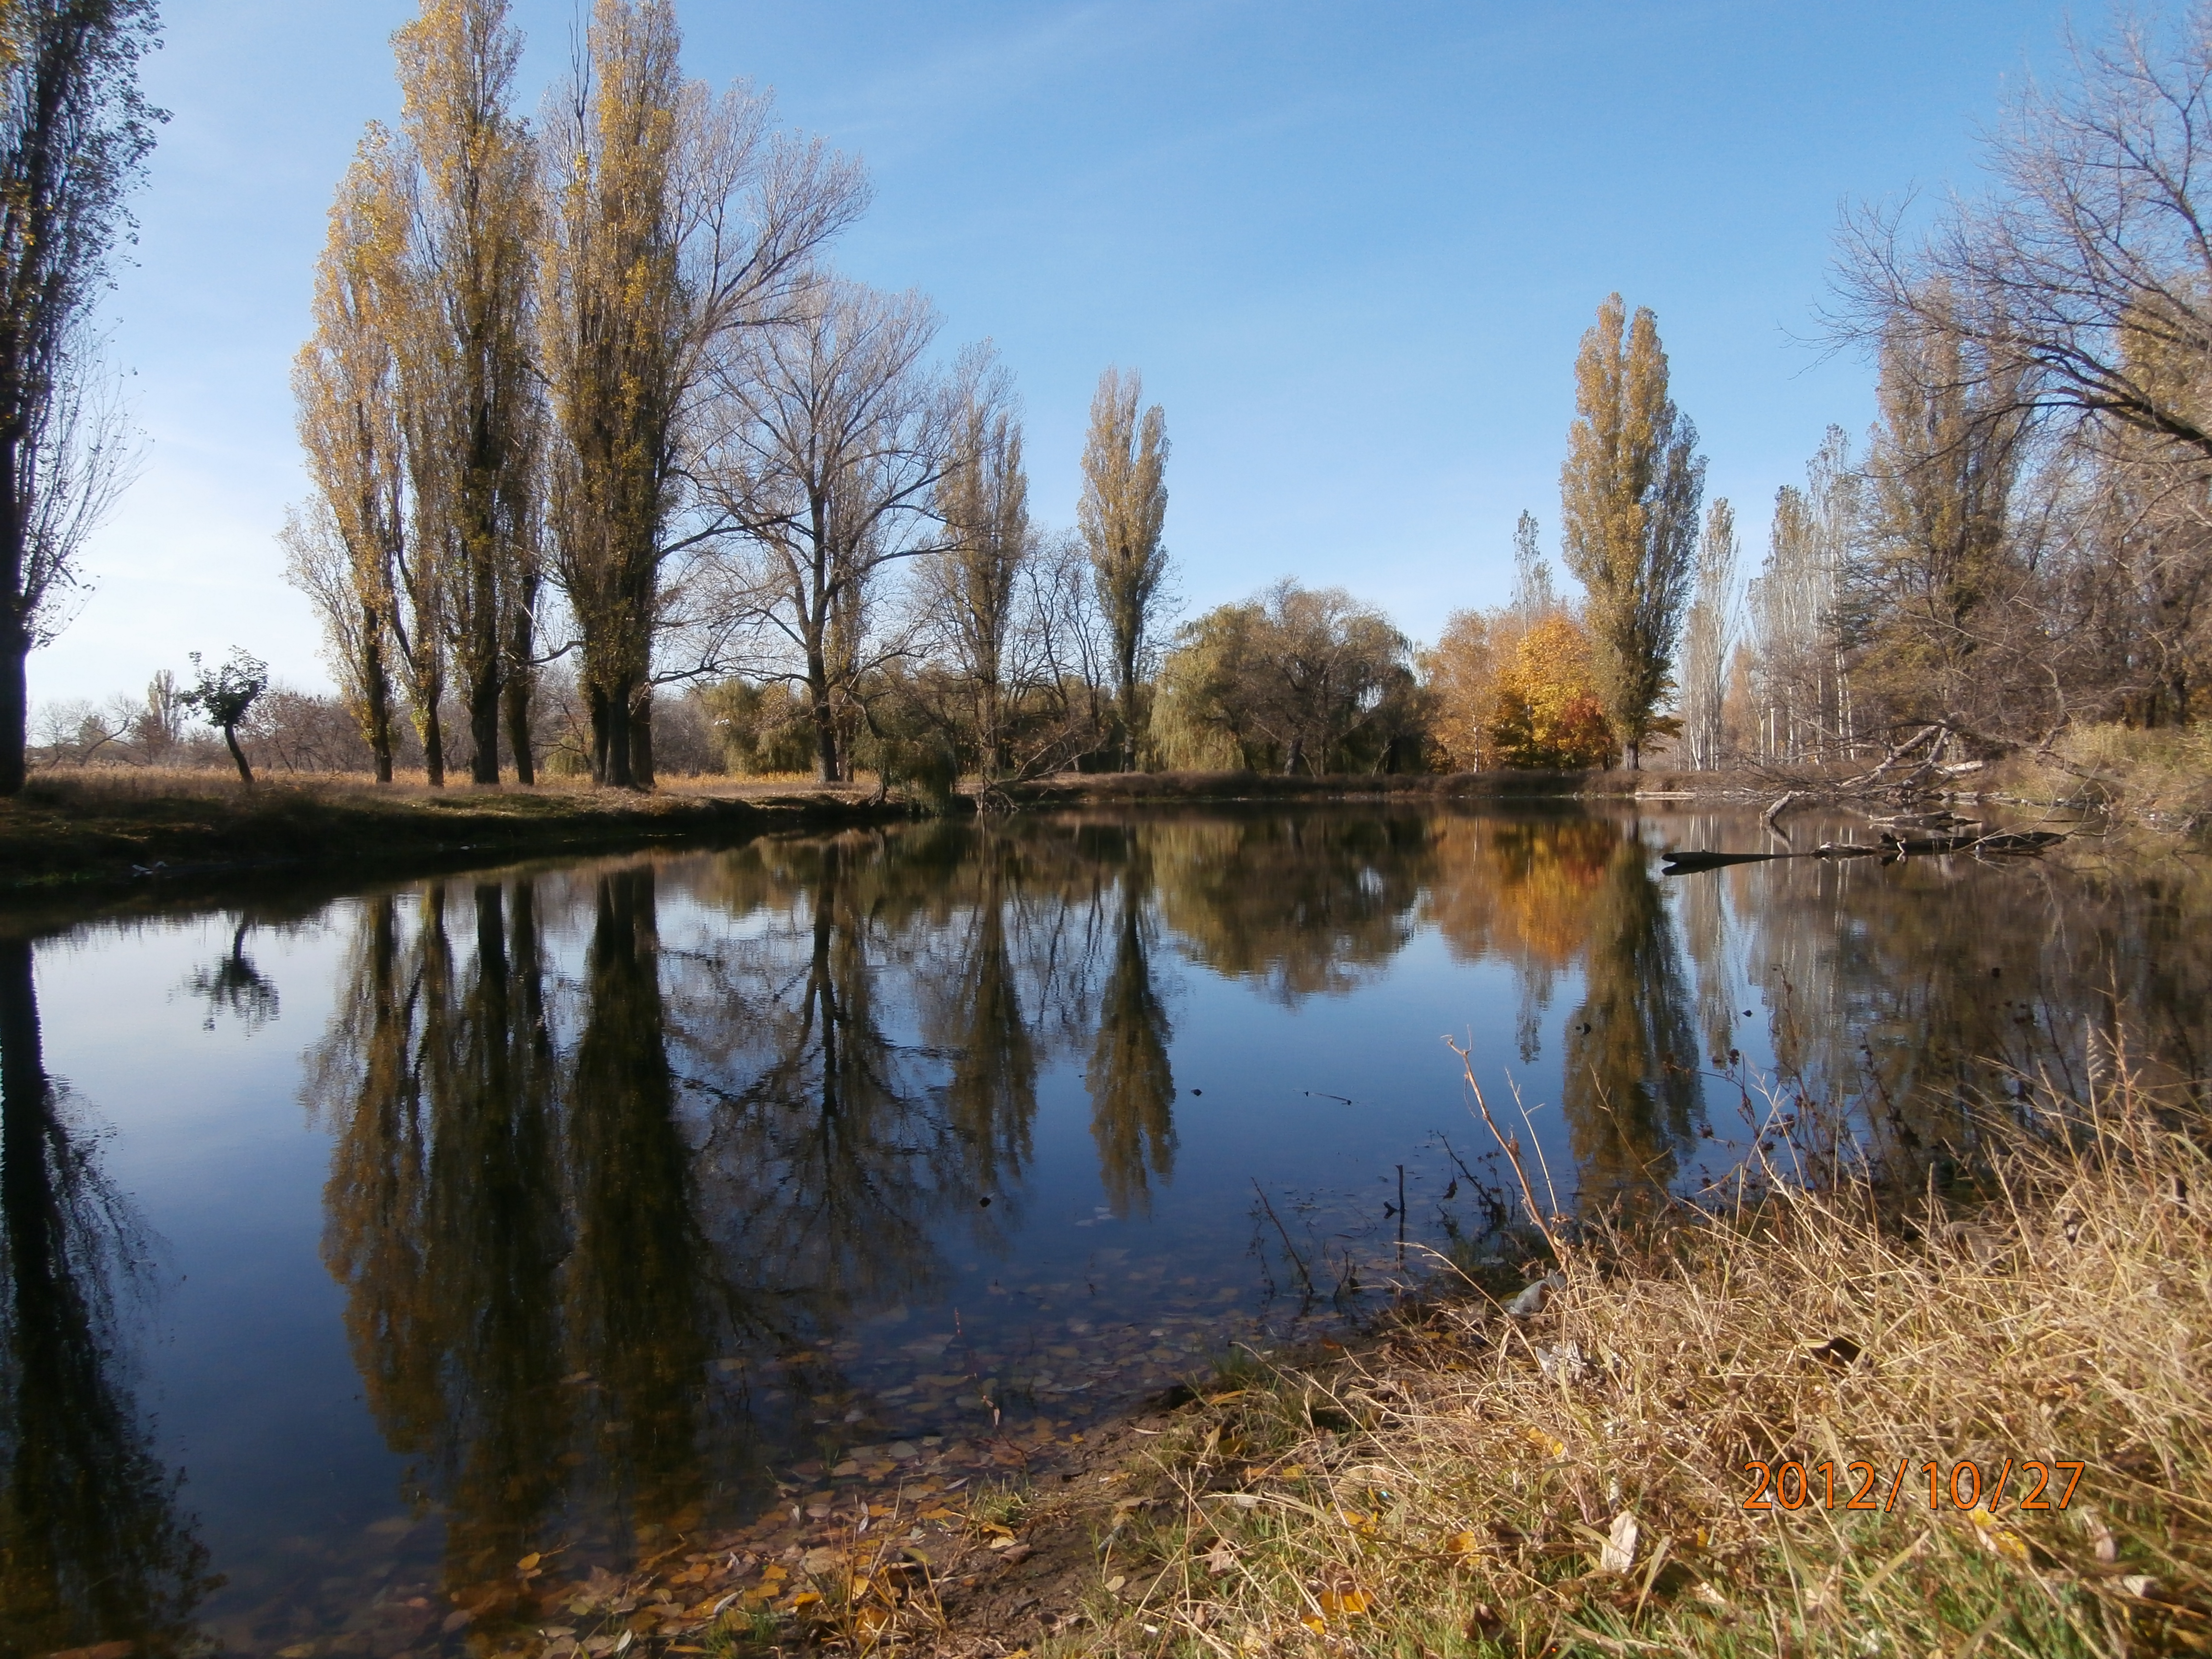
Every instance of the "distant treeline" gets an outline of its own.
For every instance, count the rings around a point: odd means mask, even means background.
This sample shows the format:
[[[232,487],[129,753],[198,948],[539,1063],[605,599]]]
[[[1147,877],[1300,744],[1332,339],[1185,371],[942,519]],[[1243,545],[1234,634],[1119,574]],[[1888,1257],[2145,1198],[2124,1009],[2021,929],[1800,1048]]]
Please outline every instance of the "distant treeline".
[[[1510,604],[1450,616],[1427,650],[1354,595],[1289,580],[1180,626],[1166,543],[1167,427],[1133,374],[1108,368],[1092,401],[1076,526],[1053,531],[1030,514],[1019,398],[988,343],[944,356],[928,301],[866,289],[824,262],[868,197],[855,166],[773,125],[763,97],[685,80],[668,0],[597,0],[576,70],[530,122],[511,106],[521,46],[503,0],[428,0],[394,39],[405,106],[398,131],[372,125],[337,194],[295,386],[314,494],[285,530],[292,579],[319,611],[338,700],[270,691],[240,732],[277,766],[531,780],[543,765],[634,787],[665,771],[876,773],[939,788],[1071,770],[1239,768],[1310,774],[1639,764],[1658,749],[1695,769],[1909,756],[1933,764],[2052,746],[2084,726],[2184,726],[2202,715],[2212,626],[2212,240],[2196,234],[2187,180],[2212,161],[2212,6],[2197,6],[2172,39],[2132,25],[2084,53],[2063,89],[2030,94],[1988,143],[1992,193],[1940,209],[1919,232],[1872,210],[1847,216],[1826,330],[1877,361],[1879,417],[1862,444],[1832,427],[1799,484],[1778,492],[1760,566],[1745,580],[1734,506],[1705,498],[1705,463],[1650,312],[1607,298],[1577,354],[1553,568],[1533,514],[1520,517]],[[46,710],[37,736],[46,762],[199,756],[160,681],[143,702]]]

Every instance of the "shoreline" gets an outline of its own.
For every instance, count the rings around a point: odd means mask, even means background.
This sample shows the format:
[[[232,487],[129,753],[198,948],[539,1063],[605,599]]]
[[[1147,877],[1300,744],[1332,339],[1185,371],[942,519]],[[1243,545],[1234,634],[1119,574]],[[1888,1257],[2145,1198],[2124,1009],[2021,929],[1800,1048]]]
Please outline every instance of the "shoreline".
[[[542,860],[733,847],[763,835],[884,826],[939,815],[896,788],[885,798],[871,785],[704,777],[674,781],[647,794],[568,784],[429,788],[412,782],[381,787],[346,777],[289,777],[243,787],[222,774],[42,774],[16,798],[0,800],[0,910],[19,928],[27,912],[72,912],[86,905],[134,910],[175,900],[306,890],[334,879],[386,879]],[[1629,771],[1299,776],[1220,772],[1063,775],[1006,786],[993,807],[1020,812],[1328,806],[1409,809],[1468,808],[1553,813],[1607,806],[1754,812],[1773,801],[1773,784],[1741,772],[1697,773],[1656,769]],[[1985,789],[1946,798],[2009,810],[2081,811]],[[968,785],[947,805],[954,817],[977,813],[975,790]]]
[[[561,787],[428,789],[331,782],[258,782],[249,788],[220,779],[155,788],[70,778],[37,781],[0,808],[0,900],[22,902],[116,889],[178,888],[261,876],[294,878],[335,870],[384,874],[395,869],[733,842],[781,830],[902,822],[915,811],[902,799],[878,801],[860,790],[775,788],[744,794],[665,790],[648,794]]]
[[[562,1634],[508,1649],[520,1659],[604,1659],[611,1654],[874,1652],[944,1659],[1103,1659],[1125,1654],[1425,1653],[1449,1659],[1540,1653],[2097,1653],[2197,1651],[2212,1621],[2212,1532],[2200,1494],[2212,1457],[2203,1340],[2212,1324],[2205,1212],[2171,1196],[2206,1182],[2203,1109],[2140,1089],[2126,1067],[2088,1100],[2069,1103],[2078,1139],[1991,1134],[1956,1182],[1782,1187],[1674,1225],[1600,1224],[1573,1237],[1528,1236],[1518,1279],[1557,1266],[1547,1295],[1475,1281],[1386,1310],[1337,1340],[1231,1356],[1060,1448],[1011,1462],[996,1481],[880,1480],[791,1496],[753,1528],[685,1542],[630,1574],[536,1593],[569,1616]]]
[[[665,845],[705,846],[792,829],[866,825],[911,820],[924,809],[896,792],[885,799],[860,787],[698,781],[642,793],[571,787],[379,786],[347,780],[264,781],[246,787],[219,775],[146,778],[137,775],[43,775],[0,807],[0,899],[47,897],[109,887],[229,881],[260,874],[303,875],[333,867],[372,872],[450,860],[611,853]],[[1644,773],[1508,773],[1302,777],[1237,773],[1070,774],[1006,787],[1005,797],[1018,811],[1101,806],[1282,803],[1564,805],[1575,800],[1640,799],[1754,800],[1757,793],[1735,774]],[[975,811],[973,794],[962,794],[954,811]]]

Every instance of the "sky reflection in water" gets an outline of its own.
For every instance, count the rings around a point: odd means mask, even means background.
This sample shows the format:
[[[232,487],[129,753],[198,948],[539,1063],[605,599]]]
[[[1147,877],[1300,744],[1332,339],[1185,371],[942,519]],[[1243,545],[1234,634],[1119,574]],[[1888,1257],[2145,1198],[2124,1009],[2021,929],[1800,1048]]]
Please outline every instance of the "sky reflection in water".
[[[1259,1346],[1374,1299],[1443,1253],[1494,1253],[1496,1163],[1443,1035],[1466,1045],[1494,1108],[1519,1097],[1563,1206],[1707,1186],[1736,1166],[1763,1128],[1780,1159],[1941,1142],[1961,1093],[2083,1079],[2098,1032],[2193,1080],[2207,1052],[2205,893],[2181,865],[2112,876],[2052,863],[1763,864],[1664,882],[1653,848],[1759,844],[1749,818],[1364,814],[1343,810],[1032,818],[766,840],[730,852],[592,861],[0,939],[0,1206],[6,1277],[0,1316],[0,1656],[137,1635],[160,1650],[210,1634],[237,1650],[384,1653],[436,1644],[447,1597],[554,1545],[617,1566],[673,1533],[745,1518],[774,1489],[871,1471],[1001,1468],[1240,1341]]]

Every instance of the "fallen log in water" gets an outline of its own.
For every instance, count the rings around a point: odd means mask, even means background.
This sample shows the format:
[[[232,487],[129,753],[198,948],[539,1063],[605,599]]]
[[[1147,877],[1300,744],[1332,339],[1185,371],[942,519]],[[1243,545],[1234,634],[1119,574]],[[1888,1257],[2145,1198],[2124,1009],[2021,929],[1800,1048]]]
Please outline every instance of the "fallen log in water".
[[[1738,864],[1799,856],[1805,854],[1778,853],[1733,853],[1696,851],[1670,851],[1664,854],[1663,874],[1671,875],[1695,872]]]
[[[1735,853],[1698,851],[1668,851],[1662,855],[1666,861],[1662,874],[1691,873],[1737,864],[1787,859],[1810,858],[1826,859],[1891,855],[1895,849],[1884,846],[1869,846],[1850,843],[1824,843],[1817,848],[1805,851]]]
[[[1877,857],[1887,860],[1903,856],[1923,856],[1956,854],[2020,855],[2037,853],[2067,838],[2067,832],[2036,830],[1993,833],[1959,838],[1904,838],[1885,831],[1881,844],[1825,843],[1811,851],[1728,853],[1696,850],[1664,852],[1662,875],[1693,873],[1738,864],[1798,858],[1827,859]]]

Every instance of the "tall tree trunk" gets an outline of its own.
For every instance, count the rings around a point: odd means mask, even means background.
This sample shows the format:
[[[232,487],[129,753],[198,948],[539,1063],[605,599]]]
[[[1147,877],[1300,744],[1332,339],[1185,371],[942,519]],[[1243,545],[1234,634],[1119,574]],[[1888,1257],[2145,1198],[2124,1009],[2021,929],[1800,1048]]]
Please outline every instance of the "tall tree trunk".
[[[434,705],[418,717],[418,726],[422,741],[427,783],[432,787],[444,787],[446,781],[444,744],[441,717],[438,709]]]
[[[21,507],[16,488],[18,445],[13,437],[0,439],[0,797],[18,793],[26,782],[28,712],[27,661],[31,645],[30,623],[23,586],[27,574]]]
[[[514,620],[503,694],[507,744],[518,783],[526,787],[535,785],[535,765],[532,726],[534,671],[530,665],[535,650],[531,604],[518,605]]]
[[[594,694],[592,708],[596,781],[605,787],[634,787],[632,765],[632,729],[628,687]]]
[[[394,745],[391,685],[383,653],[381,623],[372,612],[364,618],[364,631],[370,637],[363,650],[362,693],[365,705],[367,740],[372,754],[374,781],[386,785],[392,781]]]
[[[653,702],[650,690],[639,698],[630,717],[629,751],[631,787],[642,790],[651,790],[655,785],[652,730]]]
[[[495,660],[476,677],[469,690],[469,714],[473,751],[471,766],[472,783],[495,785],[500,781],[499,744],[501,683]]]
[[[17,794],[26,783],[28,709],[27,669],[28,644],[27,631],[13,615],[0,615],[0,797]]]
[[[994,782],[1004,774],[1006,762],[1000,684],[995,676],[986,678],[981,686],[981,780],[986,786]]]
[[[1133,649],[1125,653],[1120,665],[1119,717],[1121,727],[1121,771],[1136,770],[1137,727],[1136,694],[1136,678]]]
[[[809,653],[807,684],[811,705],[811,717],[815,730],[819,780],[828,784],[842,781],[841,762],[834,712],[830,702],[826,662],[818,648]]]

